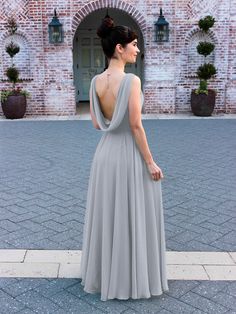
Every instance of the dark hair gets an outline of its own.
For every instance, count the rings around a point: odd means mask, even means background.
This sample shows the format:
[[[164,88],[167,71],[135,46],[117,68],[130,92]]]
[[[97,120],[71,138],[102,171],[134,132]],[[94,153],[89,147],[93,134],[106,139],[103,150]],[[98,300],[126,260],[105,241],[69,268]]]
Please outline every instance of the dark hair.
[[[97,31],[97,35],[101,38],[101,42],[104,53],[110,59],[113,55],[117,44],[121,44],[124,47],[129,43],[138,38],[138,36],[136,32],[132,30],[128,27],[123,25],[117,26],[114,25],[114,22],[112,18],[107,15],[102,21],[101,25],[98,27]]]

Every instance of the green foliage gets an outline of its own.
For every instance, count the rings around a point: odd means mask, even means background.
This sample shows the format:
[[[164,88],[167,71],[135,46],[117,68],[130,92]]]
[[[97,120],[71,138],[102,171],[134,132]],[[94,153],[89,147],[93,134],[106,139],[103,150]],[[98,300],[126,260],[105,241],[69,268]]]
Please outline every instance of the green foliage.
[[[203,93],[208,94],[208,88],[207,90],[208,85],[206,80],[200,80],[200,84],[199,88],[195,90],[195,93],[198,94]]]
[[[195,93],[198,94],[203,93],[208,94],[208,87],[207,80],[208,80],[217,73],[217,71],[214,65],[205,61],[205,63],[199,66],[197,70],[197,75],[200,80],[199,88],[195,90]],[[215,45],[213,43],[205,41],[200,41],[196,48],[199,54],[204,56],[206,61],[206,56],[210,55],[214,50],[215,49]],[[209,15],[204,18],[200,19],[198,23],[200,29],[205,32],[207,33],[210,28],[214,25],[215,21],[215,19],[211,16]]]
[[[20,47],[16,44],[11,41],[11,43],[6,46],[6,51],[9,55],[12,59],[20,50]]]
[[[0,98],[1,102],[3,102],[7,100],[8,96],[15,95],[23,95],[26,97],[30,96],[30,95],[27,91],[22,89],[19,87],[16,88],[15,85],[16,83],[21,81],[19,78],[19,73],[18,69],[14,66],[13,61],[14,56],[20,51],[20,47],[15,43],[12,40],[5,48],[6,51],[12,59],[12,66],[7,68],[5,73],[8,79],[12,84],[12,88],[9,90],[4,90],[0,91]],[[8,19],[6,27],[11,35],[15,34],[17,30],[18,26],[15,19],[12,17]]]
[[[18,80],[19,76],[19,71],[13,66],[8,68],[7,67],[6,74],[7,78],[8,76],[9,81],[15,84]]]
[[[211,16],[209,15],[204,18],[199,20],[198,24],[199,28],[203,30],[205,32],[207,32],[212,26],[213,28],[214,22],[215,24],[215,19]]]
[[[211,54],[213,51],[215,47],[216,46],[212,43],[208,42],[204,41],[206,42],[199,42],[198,46],[197,44],[197,49],[198,53],[204,55],[205,57]]]
[[[209,63],[204,63],[204,64],[198,67],[197,74],[199,79],[208,80],[214,75],[218,72],[217,71],[214,65]]]
[[[15,95],[25,95],[23,96],[28,97],[31,95],[25,90],[23,90],[19,88],[15,89],[9,90],[4,90],[0,91],[0,100],[2,103],[6,101],[8,97],[8,96]]]
[[[14,17],[10,17],[7,21],[7,23],[6,27],[11,35],[13,35],[17,30],[18,26]]]

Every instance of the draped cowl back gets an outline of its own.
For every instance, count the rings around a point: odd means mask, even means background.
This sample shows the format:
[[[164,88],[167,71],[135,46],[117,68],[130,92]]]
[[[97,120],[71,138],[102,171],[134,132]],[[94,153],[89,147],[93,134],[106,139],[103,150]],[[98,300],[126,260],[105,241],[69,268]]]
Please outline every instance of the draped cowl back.
[[[98,75],[94,76],[91,82],[91,86],[90,86],[92,98],[92,109],[95,116],[98,124],[101,130],[106,132],[115,130],[119,127],[123,119],[128,108],[129,97],[131,84],[132,80],[135,75],[131,73],[126,73],[121,81],[118,92],[112,119],[111,121],[105,118],[102,112],[98,96],[95,88],[96,84],[96,79]],[[141,107],[143,103],[143,95],[141,91]]]

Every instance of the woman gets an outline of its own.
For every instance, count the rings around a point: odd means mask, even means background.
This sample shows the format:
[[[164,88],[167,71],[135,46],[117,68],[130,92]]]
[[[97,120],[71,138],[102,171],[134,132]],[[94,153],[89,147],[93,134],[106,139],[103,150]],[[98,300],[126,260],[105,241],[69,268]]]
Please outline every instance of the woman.
[[[163,175],[161,170],[154,161],[149,149],[141,119],[141,110],[143,103],[143,97],[140,80],[136,75],[124,72],[125,63],[135,63],[139,52],[136,33],[125,26],[114,26],[113,20],[107,16],[103,21],[97,32],[101,40],[104,53],[109,60],[109,66],[104,72],[94,77],[91,82],[90,93],[90,110],[94,127],[104,132],[95,152],[90,172],[83,238],[81,265],[81,283],[84,287],[84,291],[91,293],[101,293],[101,300],[105,301],[109,299],[149,298],[153,295],[159,295],[168,290],[166,274],[165,245],[161,183]]]

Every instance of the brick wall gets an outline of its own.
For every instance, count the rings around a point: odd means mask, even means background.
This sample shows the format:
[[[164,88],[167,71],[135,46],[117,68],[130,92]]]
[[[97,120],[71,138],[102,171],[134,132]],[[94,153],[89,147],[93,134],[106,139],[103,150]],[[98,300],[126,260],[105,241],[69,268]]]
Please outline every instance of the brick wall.
[[[198,80],[194,74],[197,64],[201,63],[200,56],[194,51],[198,41],[202,39],[202,35],[198,30],[197,23],[200,18],[208,14],[214,15],[216,21],[215,26],[211,31],[208,39],[215,43],[216,47],[214,53],[210,58],[218,69],[218,73],[215,79],[209,82],[209,87],[216,89],[217,93],[215,112],[236,113],[236,0],[188,0],[168,0],[164,1],[142,0],[119,1],[113,0],[80,1],[70,0],[14,0],[10,1],[4,0],[0,2],[0,53],[1,57],[0,70],[0,89],[10,86],[3,74],[10,61],[4,50],[5,45],[10,39],[5,27],[8,16],[14,15],[18,21],[19,27],[14,39],[21,46],[21,51],[14,61],[19,68],[23,82],[19,84],[31,93],[27,108],[26,115],[48,115],[52,114],[63,115],[74,115],[76,110],[73,77],[73,59],[72,52],[74,32],[87,15],[99,9],[107,7],[119,9],[130,14],[139,26],[143,34],[145,51],[144,66],[144,86],[145,102],[144,113],[173,113],[190,111],[190,94],[192,89],[198,87]],[[64,43],[56,45],[48,43],[48,24],[52,18],[54,7],[59,13],[59,17],[64,29]],[[170,24],[170,39],[168,43],[157,44],[154,40],[154,24],[158,18],[160,6],[162,6],[164,16]]]

